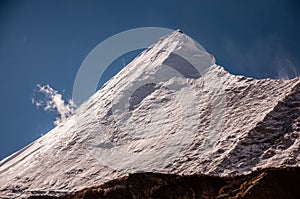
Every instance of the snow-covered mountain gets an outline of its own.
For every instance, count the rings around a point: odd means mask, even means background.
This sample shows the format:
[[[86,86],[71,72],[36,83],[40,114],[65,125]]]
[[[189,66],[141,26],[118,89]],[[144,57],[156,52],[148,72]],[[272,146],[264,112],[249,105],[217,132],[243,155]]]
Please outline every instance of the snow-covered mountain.
[[[36,141],[0,162],[0,197],[6,198],[27,197],[36,193],[57,195],[97,185],[130,173],[149,172],[184,174],[202,173],[220,175],[231,175],[248,173],[257,168],[291,166],[300,166],[300,79],[296,78],[291,80],[255,79],[232,75],[216,64],[214,57],[209,54],[199,45],[181,31],[176,31],[161,39],[144,51],[76,110],[74,115]]]

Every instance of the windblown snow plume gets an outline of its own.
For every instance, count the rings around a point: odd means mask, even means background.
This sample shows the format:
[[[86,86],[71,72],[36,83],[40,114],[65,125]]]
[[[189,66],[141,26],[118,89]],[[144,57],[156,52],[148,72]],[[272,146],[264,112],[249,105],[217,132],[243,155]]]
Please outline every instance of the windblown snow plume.
[[[275,65],[277,68],[278,78],[286,80],[294,78],[298,76],[299,76],[296,65],[292,60],[288,58],[284,58],[278,57],[279,58],[275,58]]]
[[[73,100],[69,99],[66,103],[64,99],[63,101],[62,95],[48,85],[46,85],[42,86],[38,84],[37,86],[38,90],[38,92],[44,94],[46,99],[42,100],[37,100],[33,99],[32,102],[33,103],[38,107],[42,107],[46,111],[52,111],[56,112],[59,116],[53,124],[57,125],[67,118],[71,115],[72,115],[76,106]]]

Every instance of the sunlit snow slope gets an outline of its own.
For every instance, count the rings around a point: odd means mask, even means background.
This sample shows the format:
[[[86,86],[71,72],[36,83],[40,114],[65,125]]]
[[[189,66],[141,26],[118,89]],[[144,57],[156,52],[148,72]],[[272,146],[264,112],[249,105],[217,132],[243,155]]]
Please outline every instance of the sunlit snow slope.
[[[186,35],[179,31],[169,34],[148,48],[77,109],[74,115],[42,137],[23,149],[0,162],[0,197],[7,198],[25,197],[38,193],[44,193],[56,195],[100,184],[107,181],[130,173],[147,171],[182,174],[203,173],[221,175],[230,175],[246,173],[261,167],[300,166],[300,89],[299,78],[289,80],[255,79],[231,75],[220,66],[216,65],[213,57]]]

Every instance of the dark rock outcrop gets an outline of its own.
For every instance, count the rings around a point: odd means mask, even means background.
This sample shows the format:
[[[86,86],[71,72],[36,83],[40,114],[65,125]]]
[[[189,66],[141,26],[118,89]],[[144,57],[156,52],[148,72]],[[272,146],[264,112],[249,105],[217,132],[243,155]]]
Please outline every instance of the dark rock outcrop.
[[[52,198],[69,199],[97,199],[95,198],[112,199],[131,198],[154,199],[159,198],[163,199],[170,198],[194,199],[199,198],[256,198],[262,198],[266,199],[273,198],[300,198],[299,182],[300,182],[300,167],[291,167],[289,168],[268,168],[255,171],[250,174],[230,177],[221,177],[205,175],[197,175],[183,176],[171,174],[149,173],[140,173],[130,174],[129,176],[110,181],[97,187],[87,188],[77,192],[58,197],[44,195],[42,196],[31,196],[30,199],[48,199]]]

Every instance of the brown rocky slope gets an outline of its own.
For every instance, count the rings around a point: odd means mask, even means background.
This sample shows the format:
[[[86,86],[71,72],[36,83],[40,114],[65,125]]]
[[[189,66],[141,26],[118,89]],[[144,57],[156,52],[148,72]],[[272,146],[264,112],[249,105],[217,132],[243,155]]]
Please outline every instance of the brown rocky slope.
[[[64,195],[59,197],[43,195],[37,195],[29,197],[32,199],[42,198],[46,199],[50,198],[71,199],[90,199],[101,198],[105,199],[138,198],[148,199],[161,198],[189,198],[248,198],[296,198],[300,198],[300,167],[290,167],[288,168],[268,168],[255,171],[250,174],[230,177],[222,177],[206,175],[188,175],[184,176],[172,174],[150,173],[137,173],[118,179],[110,181],[97,187],[87,188],[77,192]]]

